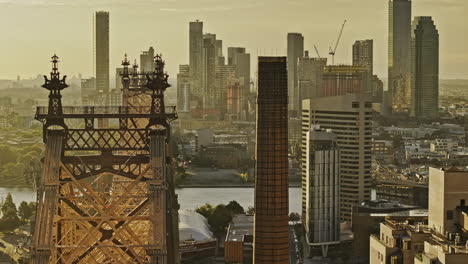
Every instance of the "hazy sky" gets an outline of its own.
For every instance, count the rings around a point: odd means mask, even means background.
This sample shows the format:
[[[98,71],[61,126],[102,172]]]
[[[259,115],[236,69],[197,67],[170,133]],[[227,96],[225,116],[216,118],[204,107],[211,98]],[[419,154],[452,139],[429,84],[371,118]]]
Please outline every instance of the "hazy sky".
[[[216,34],[222,40],[225,51],[228,46],[244,46],[251,54],[254,68],[257,55],[286,55],[286,32],[301,32],[305,38],[305,48],[314,54],[313,44],[317,45],[323,57],[328,54],[328,47],[336,38],[344,19],[348,20],[336,58],[336,63],[351,63],[351,46],[356,39],[374,38],[375,72],[386,79],[388,0],[382,0],[0,0],[0,79],[12,79],[19,75],[25,78],[49,72],[51,55],[55,52],[62,58],[61,71],[71,76],[80,73],[85,77],[93,75],[92,20],[93,12],[99,10],[110,11],[111,75],[119,64],[126,51],[132,59],[152,44],[166,59],[168,72],[174,78],[179,64],[188,64],[188,22],[197,19],[204,21],[204,31]],[[468,0],[413,0],[413,16],[427,15],[433,16],[440,35],[440,72],[442,78],[468,78]]]

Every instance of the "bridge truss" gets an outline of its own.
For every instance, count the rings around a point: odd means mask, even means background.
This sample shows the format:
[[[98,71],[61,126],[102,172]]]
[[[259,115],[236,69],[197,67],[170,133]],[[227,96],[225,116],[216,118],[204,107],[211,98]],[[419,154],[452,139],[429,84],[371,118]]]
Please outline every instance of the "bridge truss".
[[[48,107],[38,107],[35,118],[43,123],[44,141],[46,145],[43,168],[38,190],[38,206],[31,250],[31,262],[36,264],[55,263],[147,263],[156,264],[179,263],[178,242],[178,203],[174,190],[172,160],[170,150],[170,122],[178,118],[174,107],[164,107],[164,91],[170,86],[167,81],[168,76],[164,71],[164,62],[159,55],[155,57],[155,70],[149,73],[139,73],[135,65],[131,70],[127,58],[123,61],[124,70],[122,74],[123,92],[123,106],[113,107],[62,107],[60,92],[68,86],[58,71],[58,57],[54,55],[52,59],[52,70],[50,78],[45,77],[44,87],[50,91]],[[98,128],[98,123],[107,125]]]

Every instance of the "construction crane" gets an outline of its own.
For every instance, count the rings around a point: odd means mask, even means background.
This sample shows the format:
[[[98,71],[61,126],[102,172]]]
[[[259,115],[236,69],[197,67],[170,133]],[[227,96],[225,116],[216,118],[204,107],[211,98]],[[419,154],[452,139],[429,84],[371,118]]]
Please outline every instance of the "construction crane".
[[[347,21],[348,20],[344,20],[344,23],[342,25],[338,38],[333,50],[331,46],[329,46],[329,55],[333,56],[332,57],[332,65],[334,65],[334,57],[336,53],[337,48],[339,44],[340,40],[341,39],[344,28]]]
[[[320,55],[318,49],[316,46],[317,45],[314,45],[314,48],[319,59],[320,58],[322,57]]]

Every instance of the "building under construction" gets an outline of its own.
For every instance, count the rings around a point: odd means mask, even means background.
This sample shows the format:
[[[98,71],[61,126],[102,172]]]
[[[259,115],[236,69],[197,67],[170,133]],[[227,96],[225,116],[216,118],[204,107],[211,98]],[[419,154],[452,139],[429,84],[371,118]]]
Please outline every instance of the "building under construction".
[[[170,122],[178,118],[174,107],[166,107],[164,103],[164,91],[170,86],[167,81],[168,76],[164,71],[164,62],[158,54],[155,58],[153,72],[139,72],[137,65],[131,67],[126,57],[123,63],[122,81],[123,87],[123,106],[111,107],[61,107],[61,91],[68,87],[58,70],[58,57],[54,55],[51,60],[53,66],[50,79],[46,77],[43,87],[50,91],[48,107],[38,107],[35,118],[43,123],[43,133],[46,146],[42,175],[38,192],[38,207],[31,251],[31,263],[39,264],[52,263],[180,263],[178,249],[178,205],[173,184],[173,171],[170,147]]]

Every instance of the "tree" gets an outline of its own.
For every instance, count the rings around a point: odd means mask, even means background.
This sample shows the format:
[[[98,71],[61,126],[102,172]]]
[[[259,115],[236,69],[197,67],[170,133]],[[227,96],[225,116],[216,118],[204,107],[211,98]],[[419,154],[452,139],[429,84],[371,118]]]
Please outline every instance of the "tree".
[[[32,215],[36,215],[37,207],[37,203],[35,202],[29,202],[28,205],[31,211]]]
[[[249,206],[246,212],[247,215],[254,215],[255,211],[255,208],[253,206]]]
[[[5,179],[10,179],[18,177],[25,175],[24,174],[25,165],[24,165],[20,163],[13,164],[15,163],[9,163],[2,167],[1,176]]]
[[[16,212],[16,206],[13,201],[11,193],[8,193],[2,205],[1,206],[2,215],[4,215],[7,210],[13,208]]]
[[[301,220],[301,216],[297,213],[293,212],[289,214],[289,221],[294,221],[296,222]]]
[[[215,233],[219,234],[224,232],[231,221],[232,219],[232,212],[228,209],[226,205],[222,204],[221,204],[215,207],[212,215],[208,217],[208,222]]]
[[[15,163],[17,159],[18,155],[17,153],[12,150],[9,146],[4,145],[0,145],[0,154],[1,152],[0,159],[0,167],[2,167],[7,164],[10,163]]]
[[[241,214],[245,214],[244,208],[238,203],[236,201],[232,201],[225,207],[234,215]]]
[[[214,209],[212,205],[207,203],[207,204],[204,205],[199,207],[195,210],[196,212],[202,215],[206,218],[213,214],[214,210]]]
[[[23,201],[18,208],[18,216],[22,219],[20,220],[26,221],[30,219],[33,214],[33,210],[32,209],[28,204],[27,202]]]
[[[1,230],[10,231],[14,230],[15,228],[19,226],[20,222],[17,213],[16,205],[15,205],[13,201],[10,192],[6,197],[4,202],[1,208],[2,213],[2,217],[0,220],[0,228]]]

